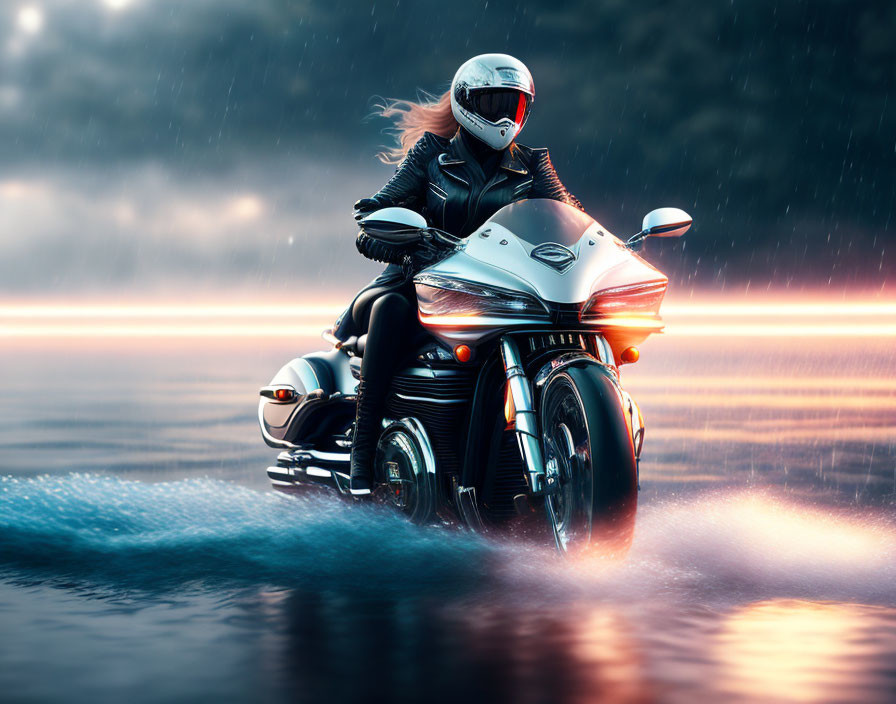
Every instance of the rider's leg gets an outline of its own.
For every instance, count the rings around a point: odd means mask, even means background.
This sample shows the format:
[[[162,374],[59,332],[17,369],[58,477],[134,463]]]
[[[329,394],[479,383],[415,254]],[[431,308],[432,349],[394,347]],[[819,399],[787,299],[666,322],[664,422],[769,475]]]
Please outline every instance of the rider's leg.
[[[412,323],[413,308],[405,295],[397,292],[389,292],[378,298],[372,305],[366,344],[362,361],[351,460],[351,492],[355,495],[369,494],[373,483],[373,464],[376,445],[381,427],[386,398],[392,379],[405,352]]]
[[[367,331],[367,320],[370,310],[370,306],[367,300],[371,295],[375,298],[389,290],[393,290],[402,286],[406,277],[400,266],[390,264],[373,280],[358,292],[348,307],[340,316],[335,323],[333,332],[337,339],[344,341],[353,336],[359,336]]]

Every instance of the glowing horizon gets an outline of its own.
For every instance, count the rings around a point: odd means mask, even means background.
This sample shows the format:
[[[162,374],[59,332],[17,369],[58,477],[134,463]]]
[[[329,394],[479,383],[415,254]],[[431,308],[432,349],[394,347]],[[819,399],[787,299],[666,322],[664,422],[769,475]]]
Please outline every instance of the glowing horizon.
[[[128,304],[88,303],[0,303],[0,338],[169,338],[318,337],[323,329],[329,327],[344,308],[343,304],[326,302],[298,305],[258,303],[210,304],[142,303]],[[671,301],[661,309],[666,325],[664,336],[680,337],[896,337],[896,301],[875,301],[773,300],[766,298],[755,302],[697,301]]]

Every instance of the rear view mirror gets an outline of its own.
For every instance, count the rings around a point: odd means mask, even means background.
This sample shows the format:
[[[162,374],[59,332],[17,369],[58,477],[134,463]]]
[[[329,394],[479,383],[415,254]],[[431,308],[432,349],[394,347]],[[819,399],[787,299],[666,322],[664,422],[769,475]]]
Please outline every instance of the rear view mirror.
[[[633,251],[639,250],[647,237],[680,237],[689,229],[692,223],[691,217],[684,211],[677,208],[667,207],[653,210],[644,217],[642,224],[642,230],[627,241],[626,246]]]
[[[667,207],[653,210],[644,217],[642,224],[642,235],[654,237],[678,237],[683,235],[690,227],[692,223],[691,217],[682,209]]]
[[[419,235],[421,230],[427,229],[427,223],[424,217],[415,211],[406,208],[396,207],[388,207],[376,211],[363,218],[359,223],[363,231],[372,236],[385,241],[399,241],[414,235]]]

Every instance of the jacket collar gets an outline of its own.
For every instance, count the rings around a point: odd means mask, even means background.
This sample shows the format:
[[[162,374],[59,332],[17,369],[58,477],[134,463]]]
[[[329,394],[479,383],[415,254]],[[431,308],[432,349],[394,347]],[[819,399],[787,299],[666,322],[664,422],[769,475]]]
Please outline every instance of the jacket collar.
[[[447,167],[465,164],[472,157],[464,145],[459,132],[449,141],[446,151],[439,155],[438,160],[439,165]],[[529,170],[519,157],[519,150],[512,148],[515,144],[504,150],[499,167],[504,170],[523,175],[529,174]]]
[[[514,142],[512,145],[505,150],[500,166],[501,168],[511,172],[523,175],[527,175],[529,170],[520,158],[520,150],[516,146]]]

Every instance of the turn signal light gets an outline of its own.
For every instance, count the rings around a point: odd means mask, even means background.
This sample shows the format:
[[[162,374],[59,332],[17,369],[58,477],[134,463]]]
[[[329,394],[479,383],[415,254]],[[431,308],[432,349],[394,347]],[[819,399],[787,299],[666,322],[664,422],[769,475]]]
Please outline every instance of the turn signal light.
[[[292,389],[281,388],[274,391],[274,395],[277,400],[285,402],[290,401],[294,398],[295,393]]]
[[[632,346],[625,349],[621,352],[620,359],[623,364],[629,364],[634,363],[638,361],[640,357],[639,351],[637,347]]]
[[[470,347],[466,345],[461,344],[454,348],[454,354],[456,358],[459,362],[465,363],[470,361],[472,357],[472,351]]]

